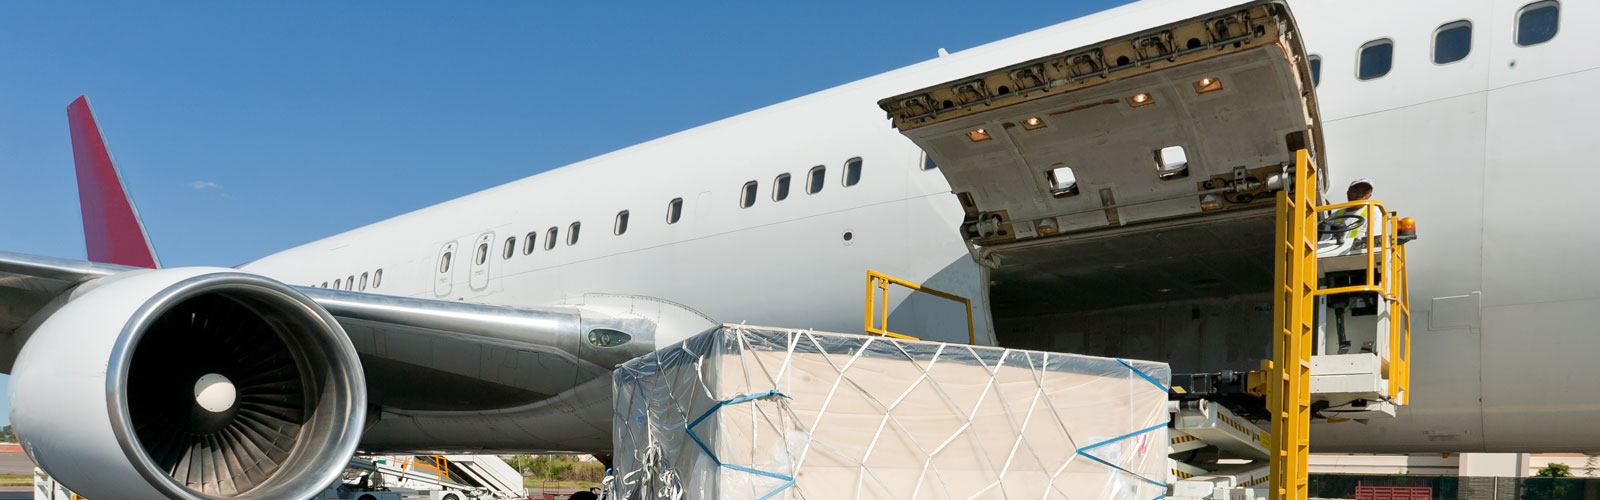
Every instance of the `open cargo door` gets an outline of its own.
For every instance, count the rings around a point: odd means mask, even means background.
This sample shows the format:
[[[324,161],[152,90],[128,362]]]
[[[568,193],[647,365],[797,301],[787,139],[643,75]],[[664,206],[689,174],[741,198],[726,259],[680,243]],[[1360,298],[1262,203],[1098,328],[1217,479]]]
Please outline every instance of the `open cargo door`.
[[[1320,151],[1320,129],[1304,52],[1285,5],[1279,2],[1254,2],[880,100],[897,128],[931,155],[972,215],[967,233],[986,246],[1058,234],[1236,209],[1271,197],[1237,195],[1264,191],[1267,179],[1292,163],[1297,149]],[[1228,194],[1213,205],[1203,200],[1209,193]]]
[[[990,307],[1000,336],[1007,317],[1102,309],[1154,302],[1267,292],[1271,285],[1274,197],[1300,149],[1308,149],[1321,166],[1321,131],[1306,57],[1287,6],[1280,2],[1251,2],[880,100],[899,131],[921,147],[943,172],[968,214],[961,229],[991,272]]]

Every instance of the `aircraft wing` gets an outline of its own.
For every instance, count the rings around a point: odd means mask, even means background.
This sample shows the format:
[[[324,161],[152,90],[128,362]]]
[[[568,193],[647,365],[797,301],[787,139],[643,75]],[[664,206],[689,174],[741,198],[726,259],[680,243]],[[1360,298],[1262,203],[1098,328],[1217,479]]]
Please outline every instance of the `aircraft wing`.
[[[641,297],[612,297],[607,306],[514,307],[392,296],[289,285],[332,315],[360,354],[376,396],[391,407],[422,410],[494,409],[537,401],[588,380],[608,374],[611,367],[655,349],[655,325],[663,320],[662,307],[673,308],[672,304]],[[6,341],[0,355],[0,372],[9,373],[19,351],[38,323],[49,316],[39,314],[95,287],[95,281],[125,273],[140,274],[158,271],[133,267],[0,251],[0,334]],[[589,343],[582,333],[598,327],[628,333],[630,341],[602,348]],[[540,369],[525,373],[497,371],[480,365],[485,358],[517,365],[538,365]],[[689,328],[709,328],[716,323],[708,319]]]
[[[125,266],[29,255],[0,251],[0,300],[0,335],[9,341],[14,338],[14,333],[49,302],[74,286],[91,280],[133,269]],[[0,354],[0,370],[9,373],[11,365],[21,344],[11,345]]]

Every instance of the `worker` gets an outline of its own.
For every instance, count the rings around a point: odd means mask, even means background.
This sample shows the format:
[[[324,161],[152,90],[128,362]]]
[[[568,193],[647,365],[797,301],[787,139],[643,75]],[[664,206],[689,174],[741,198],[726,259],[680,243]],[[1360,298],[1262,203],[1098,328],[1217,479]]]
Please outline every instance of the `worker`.
[[[1364,226],[1372,220],[1370,206],[1362,206],[1360,207],[1350,207],[1343,210],[1343,214],[1358,215],[1362,217],[1360,223],[1354,225],[1345,237],[1350,240],[1354,240],[1364,244]],[[1361,201],[1370,199],[1374,189],[1371,179],[1363,177],[1355,180],[1347,187],[1347,201]]]
[[[1337,212],[1340,217],[1358,216],[1359,219],[1344,219],[1350,228],[1339,234],[1335,234],[1338,241],[1348,241],[1352,248],[1364,248],[1366,243],[1365,234],[1366,225],[1373,222],[1371,206],[1351,206]],[[1327,305],[1333,310],[1338,347],[1337,354],[1348,354],[1353,344],[1346,335],[1345,322],[1346,309],[1352,307],[1352,302],[1358,294],[1347,294],[1329,295]],[[1355,180],[1349,184],[1346,191],[1347,201],[1353,202],[1367,200],[1371,198],[1374,189],[1371,179],[1363,177]]]

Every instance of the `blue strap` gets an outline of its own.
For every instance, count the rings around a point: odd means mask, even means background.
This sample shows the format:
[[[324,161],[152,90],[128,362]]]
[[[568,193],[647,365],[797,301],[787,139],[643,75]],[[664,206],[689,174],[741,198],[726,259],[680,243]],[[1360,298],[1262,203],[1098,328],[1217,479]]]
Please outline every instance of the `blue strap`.
[[[723,406],[741,403],[771,397],[790,398],[777,390],[773,389],[763,393],[742,396],[719,402],[686,426],[686,433],[718,466],[744,472],[768,477],[785,481],[782,485],[762,496],[757,500],[765,500],[793,485],[796,481],[793,477],[732,464],[724,464],[692,430],[698,424],[710,416]]]
[[[794,484],[795,480],[791,477],[769,472],[741,466],[725,464],[721,466],[736,470],[760,475],[786,481],[784,483],[765,495],[761,496],[758,500],[765,500],[773,496]]]
[[[1168,424],[1164,422],[1156,425],[1106,440],[1080,448],[1075,452],[1078,454],[1105,465],[1134,476],[1142,480],[1164,488],[1168,486],[1167,484],[1151,479],[1090,454],[1086,453],[1087,450],[1117,442],[1127,438],[1166,427]]]
[[[1145,477],[1099,458],[1084,452],[1089,449],[1104,445],[1167,426],[1165,422],[1138,431],[1114,438],[1079,449],[1077,453],[1095,461],[1132,475],[1142,480],[1164,488],[1169,485]],[[1154,378],[1140,370],[1124,359],[1117,357],[1117,361],[1134,373],[1163,391],[1171,391],[1168,387],[1162,384]],[[1168,496],[1165,492],[1151,500],[1162,500]]]
[[[1162,384],[1154,378],[1147,374],[1139,370],[1122,358],[1115,359],[1134,373],[1153,384],[1158,388],[1165,392],[1170,390],[1168,387]]]

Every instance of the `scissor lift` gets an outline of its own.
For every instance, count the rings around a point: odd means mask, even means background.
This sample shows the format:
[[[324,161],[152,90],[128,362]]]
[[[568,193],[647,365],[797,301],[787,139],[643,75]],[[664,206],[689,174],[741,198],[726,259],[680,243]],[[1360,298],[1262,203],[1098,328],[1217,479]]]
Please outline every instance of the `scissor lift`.
[[[1194,375],[1175,381],[1174,429],[1182,432],[1197,410],[1208,408],[1208,397],[1221,399],[1242,395],[1265,396],[1264,419],[1272,425],[1259,441],[1266,447],[1267,489],[1244,491],[1260,483],[1259,462],[1205,471],[1178,458],[1212,446],[1221,455],[1250,459],[1256,456],[1238,447],[1236,436],[1183,432],[1195,440],[1175,438],[1169,452],[1174,459],[1173,498],[1242,498],[1307,499],[1307,473],[1310,442],[1309,427],[1314,420],[1337,421],[1393,417],[1396,408],[1409,403],[1410,322],[1405,243],[1415,238],[1414,223],[1386,210],[1381,202],[1369,200],[1320,205],[1312,190],[1300,187],[1318,185],[1319,169],[1304,151],[1297,155],[1292,184],[1277,193],[1279,261],[1275,273],[1273,359],[1262,361],[1263,370],[1239,374],[1226,373]],[[1330,333],[1363,341],[1358,353],[1340,353]],[[1223,408],[1210,411],[1221,420],[1245,424],[1231,427],[1256,429],[1247,421]],[[1362,302],[1361,321],[1346,321],[1339,316],[1352,313],[1351,302]],[[1247,406],[1232,398],[1233,407]],[[1354,230],[1356,238],[1344,237]]]
[[[1410,320],[1404,243],[1415,237],[1413,222],[1386,210],[1381,202],[1368,200],[1318,206],[1310,190],[1299,187],[1316,185],[1320,171],[1304,151],[1297,156],[1294,188],[1278,192],[1279,230],[1282,260],[1276,276],[1282,287],[1274,301],[1275,320],[1280,330],[1275,339],[1266,400],[1272,423],[1272,459],[1268,495],[1272,498],[1307,499],[1307,464],[1310,443],[1309,428],[1312,419],[1365,418],[1394,415],[1394,408],[1409,403]],[[1325,337],[1330,302],[1353,297],[1370,299],[1375,320],[1370,322],[1374,348],[1369,352],[1350,354],[1327,354]],[[1358,216],[1361,237],[1348,240],[1337,235],[1353,225],[1336,222]],[[1333,311],[1333,323],[1339,324],[1342,311]],[[1346,215],[1351,207],[1369,215]]]

